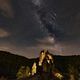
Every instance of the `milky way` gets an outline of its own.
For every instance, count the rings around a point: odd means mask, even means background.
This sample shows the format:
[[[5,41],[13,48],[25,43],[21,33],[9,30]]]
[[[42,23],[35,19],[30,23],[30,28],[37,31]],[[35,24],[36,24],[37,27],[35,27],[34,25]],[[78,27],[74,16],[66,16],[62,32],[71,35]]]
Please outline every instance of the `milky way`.
[[[71,55],[80,54],[80,17],[80,9],[79,0],[59,0],[0,0],[0,50],[3,50],[11,52],[14,54],[22,55],[28,57],[34,57],[38,56],[39,52],[43,49],[47,49],[54,54],[59,55]]]

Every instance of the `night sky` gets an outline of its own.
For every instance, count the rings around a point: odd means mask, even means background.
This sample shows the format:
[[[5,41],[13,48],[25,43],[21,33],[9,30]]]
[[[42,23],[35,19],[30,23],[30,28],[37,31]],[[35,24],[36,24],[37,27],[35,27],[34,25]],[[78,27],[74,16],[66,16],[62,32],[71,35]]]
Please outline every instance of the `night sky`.
[[[79,0],[0,0],[0,50],[8,51],[13,53],[14,54],[22,55],[30,58],[33,57],[37,57],[42,49],[47,49],[54,54],[59,55],[79,55],[80,53],[80,5]]]

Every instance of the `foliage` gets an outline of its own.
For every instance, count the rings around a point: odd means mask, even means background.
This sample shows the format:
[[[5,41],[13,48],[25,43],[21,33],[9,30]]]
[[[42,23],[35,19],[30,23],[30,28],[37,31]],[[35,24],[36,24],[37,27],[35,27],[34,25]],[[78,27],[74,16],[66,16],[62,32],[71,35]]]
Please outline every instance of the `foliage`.
[[[26,78],[30,76],[30,69],[27,65],[27,67],[23,66],[21,66],[17,73],[17,75],[16,75],[18,80]]]

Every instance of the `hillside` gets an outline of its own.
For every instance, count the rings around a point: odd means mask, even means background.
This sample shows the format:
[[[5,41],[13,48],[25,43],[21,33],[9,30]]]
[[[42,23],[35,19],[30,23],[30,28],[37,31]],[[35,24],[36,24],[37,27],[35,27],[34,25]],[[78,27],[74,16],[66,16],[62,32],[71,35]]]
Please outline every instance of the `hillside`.
[[[20,66],[24,66],[29,65],[30,67],[31,61],[29,59],[21,56],[15,55],[5,51],[0,51],[0,74],[3,75],[7,75],[11,77],[14,77],[16,75],[17,71],[20,67]]]
[[[33,59],[29,59],[22,56],[16,55],[13,54],[5,51],[0,51],[0,75],[3,75],[8,76],[12,78],[15,78],[16,76],[16,74],[18,70],[21,66],[27,66],[28,65],[31,69],[31,67],[35,60],[35,62],[38,62],[38,58]],[[54,61],[55,67],[63,73],[68,73],[68,68],[69,70],[70,64],[74,69],[74,71],[79,71],[80,65],[80,56],[58,56],[54,55],[54,57],[52,54]]]

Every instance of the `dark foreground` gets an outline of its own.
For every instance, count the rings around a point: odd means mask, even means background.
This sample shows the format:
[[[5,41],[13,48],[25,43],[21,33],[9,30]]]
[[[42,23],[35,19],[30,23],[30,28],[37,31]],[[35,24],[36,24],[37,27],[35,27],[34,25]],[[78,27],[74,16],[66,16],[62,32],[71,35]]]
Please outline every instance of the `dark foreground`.
[[[80,56],[61,56],[51,55],[53,58],[54,63],[50,65],[47,65],[47,71],[42,71],[42,69],[37,65],[39,61],[39,58],[34,59],[30,59],[20,56],[11,54],[11,53],[3,51],[0,51],[0,80],[79,80],[80,78]],[[26,67],[27,73],[26,72],[27,77],[20,78],[20,79],[16,77],[18,77],[21,75],[17,76],[16,76],[22,66]],[[33,75],[28,74],[28,70],[29,71],[31,72],[32,66],[35,61],[37,67],[41,69],[37,69],[37,72]],[[60,73],[58,74],[62,75],[62,78],[59,78],[55,76],[55,73]],[[51,70],[52,68],[52,70],[50,73],[48,69],[50,68]],[[25,72],[25,69],[22,71]],[[45,62],[44,66],[46,64]],[[51,68],[50,67],[51,65]],[[45,67],[44,68],[45,70]]]

